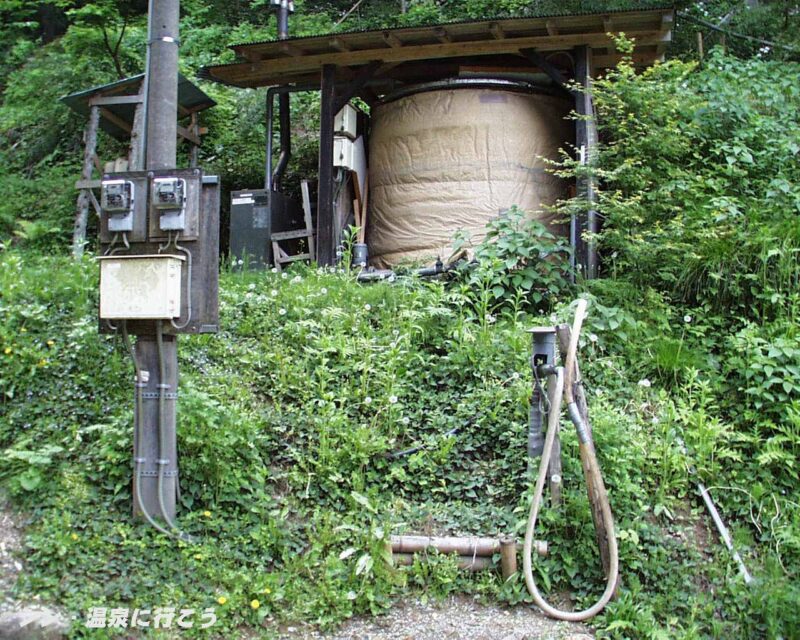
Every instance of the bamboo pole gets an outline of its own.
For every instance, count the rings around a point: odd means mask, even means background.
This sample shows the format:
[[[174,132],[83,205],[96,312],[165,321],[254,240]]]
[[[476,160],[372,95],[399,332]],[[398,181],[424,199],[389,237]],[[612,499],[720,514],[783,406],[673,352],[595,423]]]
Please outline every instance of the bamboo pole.
[[[585,480],[601,561],[606,577],[610,569],[610,557],[607,528],[602,513],[600,495],[604,488],[597,487],[592,479],[591,470],[586,454],[585,447],[580,447],[581,462]],[[592,429],[588,413],[588,406],[584,389],[581,384],[570,384],[578,409],[585,423],[590,440],[592,439]],[[559,350],[566,355],[571,337],[571,328],[567,323],[557,326],[557,335],[559,343]],[[574,380],[580,382],[581,378],[579,365],[576,358],[574,369]]]

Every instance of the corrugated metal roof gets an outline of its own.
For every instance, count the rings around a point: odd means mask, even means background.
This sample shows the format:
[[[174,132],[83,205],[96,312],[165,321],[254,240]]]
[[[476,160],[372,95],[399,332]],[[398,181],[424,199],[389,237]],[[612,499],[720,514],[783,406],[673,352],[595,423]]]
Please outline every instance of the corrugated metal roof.
[[[519,16],[498,15],[477,19],[454,20],[441,23],[427,23],[410,26],[402,26],[378,29],[372,28],[335,31],[314,35],[301,35],[291,36],[284,40],[274,39],[246,42],[229,45],[229,48],[234,49],[255,45],[298,40],[308,40],[312,38],[327,39],[354,34],[367,34],[371,33],[380,34],[386,31],[397,33],[406,30],[411,30],[486,22],[494,22],[516,20],[523,20],[535,18],[542,19],[579,16],[602,15],[609,15],[647,11],[672,11],[675,6],[674,2],[650,2],[640,1],[637,9],[625,8],[605,10],[590,9],[578,11],[550,12],[541,12],[531,11]]]
[[[92,98],[102,96],[117,96],[136,95],[139,91],[145,74],[140,74],[124,79],[86,89],[64,96],[60,100],[74,111],[88,117],[90,110],[90,102]],[[178,83],[178,102],[182,117],[191,113],[202,111],[215,106],[216,102],[188,79],[179,74]],[[115,104],[102,107],[116,118],[132,127],[135,110],[135,104]],[[116,139],[125,140],[130,137],[130,133],[107,117],[101,117],[100,122],[101,128]]]
[[[404,27],[394,29],[355,31],[233,45],[233,49],[247,61],[206,67],[201,72],[201,77],[233,86],[246,87],[317,83],[322,66],[328,64],[355,71],[362,66],[378,60],[395,69],[406,63],[462,59],[473,56],[520,55],[520,50],[533,49],[544,52],[569,50],[582,44],[594,49],[598,69],[612,66],[618,59],[610,33],[624,32],[637,41],[637,64],[648,65],[663,56],[664,48],[670,39],[673,15],[671,8],[662,5],[652,9],[547,15],[451,22],[443,25]],[[385,80],[393,72],[381,72]]]

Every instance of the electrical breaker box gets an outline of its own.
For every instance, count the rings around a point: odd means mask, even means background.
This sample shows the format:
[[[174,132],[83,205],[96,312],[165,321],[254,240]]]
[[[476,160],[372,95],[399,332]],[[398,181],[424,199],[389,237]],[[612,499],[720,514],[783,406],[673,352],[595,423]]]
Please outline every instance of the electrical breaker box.
[[[334,138],[334,158],[333,165],[339,167],[343,167],[354,171],[356,167],[355,158],[355,146],[353,141],[348,138],[338,136]]]
[[[164,333],[168,335],[210,333],[218,331],[219,314],[218,295],[219,261],[219,209],[220,185],[217,176],[205,176],[199,168],[177,169],[151,171],[122,172],[105,174],[106,192],[100,220],[100,268],[101,272],[99,330],[103,333],[113,333],[123,319],[130,335],[153,335],[156,320],[165,320]],[[130,232],[121,231],[123,222]]]
[[[334,121],[334,134],[346,136],[354,140],[357,136],[357,123],[358,119],[357,110],[351,105],[347,104],[336,115]]]
[[[114,320],[167,320],[179,317],[181,310],[181,300],[182,264],[186,261],[183,256],[159,254],[155,255],[121,255],[100,257],[100,318]]]

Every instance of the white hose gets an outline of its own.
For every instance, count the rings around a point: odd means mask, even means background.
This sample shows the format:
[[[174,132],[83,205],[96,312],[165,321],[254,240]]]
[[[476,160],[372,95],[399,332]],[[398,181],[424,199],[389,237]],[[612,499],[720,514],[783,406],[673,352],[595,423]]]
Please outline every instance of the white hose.
[[[532,552],[535,528],[540,508],[554,441],[559,425],[561,404],[565,385],[565,377],[570,386],[574,385],[576,356],[578,337],[586,306],[585,300],[580,300],[578,306],[567,355],[568,372],[566,377],[564,367],[556,368],[555,389],[548,418],[548,423],[544,446],[526,530],[523,552],[523,571],[527,587],[536,605],[547,615],[553,618],[575,622],[584,621],[597,615],[607,604],[613,596],[616,588],[619,572],[618,544],[614,531],[613,517],[604,487],[592,440],[587,430],[583,430],[583,436],[588,439],[579,446],[584,450],[583,461],[588,467],[588,476],[600,490],[598,494],[602,515],[608,538],[609,558],[609,569],[605,590],[599,600],[593,606],[581,611],[563,611],[555,608],[548,604],[537,588],[532,571]],[[570,387],[566,392],[569,404],[575,403],[573,391]]]

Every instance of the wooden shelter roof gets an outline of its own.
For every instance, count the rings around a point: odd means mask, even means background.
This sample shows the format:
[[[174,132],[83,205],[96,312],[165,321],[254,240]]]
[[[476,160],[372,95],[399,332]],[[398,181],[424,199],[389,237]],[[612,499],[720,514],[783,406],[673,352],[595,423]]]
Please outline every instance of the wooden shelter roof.
[[[144,74],[139,74],[124,79],[76,92],[62,97],[61,101],[74,111],[87,117],[93,104],[101,105],[100,127],[110,135],[119,140],[129,139],[134,119],[136,104],[141,101],[140,92]],[[179,73],[178,84],[178,99],[179,119],[215,106],[216,102],[189,80]]]
[[[426,26],[340,33],[239,44],[231,47],[244,61],[202,68],[201,78],[237,87],[257,87],[290,84],[318,85],[322,66],[330,64],[354,72],[368,63],[382,62],[381,74],[384,79],[405,64],[423,61],[436,61],[493,56],[519,56],[521,50],[534,49],[540,52],[564,51],[583,44],[592,48],[594,71],[613,66],[620,58],[609,33],[623,33],[636,41],[635,63],[641,65],[649,65],[661,58],[670,39],[674,13],[671,5],[643,10],[493,19]]]

